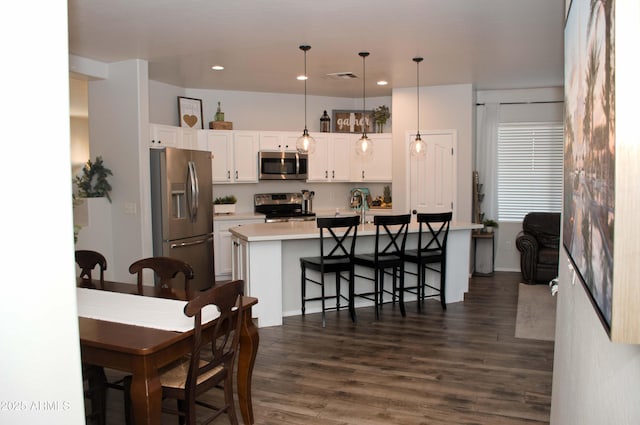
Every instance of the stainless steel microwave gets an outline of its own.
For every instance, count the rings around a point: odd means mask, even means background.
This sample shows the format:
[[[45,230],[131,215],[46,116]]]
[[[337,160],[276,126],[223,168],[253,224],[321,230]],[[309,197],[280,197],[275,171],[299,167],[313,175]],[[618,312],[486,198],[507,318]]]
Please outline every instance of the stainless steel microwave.
[[[259,178],[262,180],[306,180],[308,177],[308,155],[295,152],[275,151],[259,151],[259,167],[260,173]]]

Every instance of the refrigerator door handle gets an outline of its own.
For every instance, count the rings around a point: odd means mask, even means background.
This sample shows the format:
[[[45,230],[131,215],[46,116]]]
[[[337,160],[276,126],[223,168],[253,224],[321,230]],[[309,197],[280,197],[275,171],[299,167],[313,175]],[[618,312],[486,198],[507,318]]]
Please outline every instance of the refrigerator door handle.
[[[188,168],[187,185],[189,186],[190,200],[190,218],[192,222],[195,222],[197,218],[198,208],[198,199],[199,195],[198,182],[197,175],[195,167],[195,163],[192,161],[188,161]]]
[[[201,239],[196,241],[186,242],[176,243],[172,243],[169,248],[176,248],[192,246],[201,244],[207,242],[212,241],[213,237],[211,236],[205,239]]]

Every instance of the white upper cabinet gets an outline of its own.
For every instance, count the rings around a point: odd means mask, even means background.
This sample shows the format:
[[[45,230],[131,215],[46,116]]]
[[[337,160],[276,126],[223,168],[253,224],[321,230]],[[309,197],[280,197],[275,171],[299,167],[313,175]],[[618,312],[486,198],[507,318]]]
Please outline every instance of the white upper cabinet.
[[[179,143],[179,138],[181,138],[180,131],[180,127],[155,124],[150,124],[150,139],[149,146],[153,148],[174,147],[178,147]]]
[[[206,132],[200,130],[184,128],[182,130],[182,138],[181,147],[185,149],[208,151],[208,144]]]
[[[234,177],[235,182],[250,183],[258,183],[258,162],[259,140],[259,133],[252,131],[234,131],[234,140],[233,145],[235,173]]]
[[[164,125],[156,124],[150,124],[150,140],[149,147],[154,148],[171,147],[194,150],[201,150],[208,151],[208,146],[206,133],[201,130]]]
[[[207,135],[208,147],[212,154],[212,175],[213,183],[258,183],[258,165],[257,161],[259,146],[259,139],[258,132],[248,131],[207,130]]]
[[[209,130],[207,133],[208,148],[212,155],[212,179],[213,183],[232,183],[233,165],[233,153],[232,149],[233,143],[233,131]]]
[[[298,133],[294,132],[262,131],[260,133],[260,150],[277,151],[296,151],[296,141],[302,134],[302,132]]]
[[[371,156],[367,157],[358,156],[355,151],[355,141],[359,138],[357,137],[350,139],[349,146],[351,162],[351,181],[356,182],[392,182],[392,134],[367,134],[373,143],[373,152]]]
[[[316,140],[316,148],[314,153],[309,155],[309,172],[308,181],[317,182],[348,182],[350,179],[349,148],[349,139],[353,139],[353,135],[349,135],[325,133],[315,133],[311,136]]]

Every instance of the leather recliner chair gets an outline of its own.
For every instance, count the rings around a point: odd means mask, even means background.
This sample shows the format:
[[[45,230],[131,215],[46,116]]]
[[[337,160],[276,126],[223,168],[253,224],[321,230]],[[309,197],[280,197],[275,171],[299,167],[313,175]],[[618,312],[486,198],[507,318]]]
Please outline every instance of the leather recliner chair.
[[[526,215],[523,221],[523,230],[516,236],[516,245],[521,254],[520,264],[522,277],[525,283],[531,284],[540,283],[547,283],[558,276],[558,269],[561,217],[560,213],[532,212]]]

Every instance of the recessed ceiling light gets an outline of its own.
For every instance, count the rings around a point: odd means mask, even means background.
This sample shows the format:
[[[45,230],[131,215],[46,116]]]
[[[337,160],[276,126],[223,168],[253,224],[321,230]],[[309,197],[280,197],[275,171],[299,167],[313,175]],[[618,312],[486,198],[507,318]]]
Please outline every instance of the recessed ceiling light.
[[[219,71],[224,70],[224,66],[219,65],[215,65],[211,67],[212,70]]]
[[[299,75],[301,76],[297,76],[296,79],[300,81],[303,81],[308,79],[308,77],[304,75]]]
[[[388,85],[388,82],[384,80],[380,80],[382,81],[378,81],[377,84],[377,85],[382,86]]]

